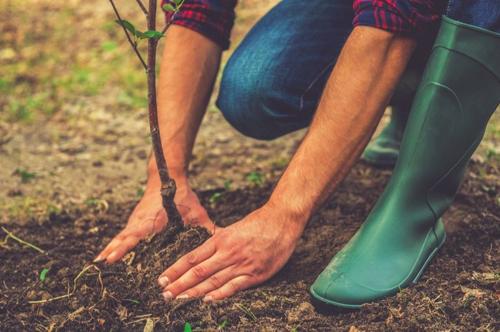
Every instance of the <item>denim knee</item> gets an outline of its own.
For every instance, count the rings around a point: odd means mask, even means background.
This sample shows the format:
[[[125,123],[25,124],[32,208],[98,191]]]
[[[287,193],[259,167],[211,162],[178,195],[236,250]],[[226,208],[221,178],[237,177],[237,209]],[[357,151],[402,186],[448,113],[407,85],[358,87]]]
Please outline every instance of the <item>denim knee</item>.
[[[253,27],[235,51],[227,64],[222,78],[220,92],[217,104],[225,117],[235,128],[245,135],[258,139],[269,140],[308,126],[314,114],[325,84],[337,57],[347,37],[352,30],[352,1],[346,0],[325,1],[321,0],[300,1],[296,0],[285,0],[280,2]]]
[[[265,66],[253,59],[248,58],[244,55],[235,54],[228,62],[224,71],[221,82],[219,95],[216,104],[228,122],[237,130],[244,135],[255,139],[266,140],[272,140],[284,134],[280,124],[281,120],[275,109],[279,105],[273,105],[273,93],[279,92],[280,88],[272,81],[273,74],[262,70]]]
[[[446,15],[451,18],[458,21],[496,32],[500,32],[500,8],[498,0],[450,0],[448,4]]]

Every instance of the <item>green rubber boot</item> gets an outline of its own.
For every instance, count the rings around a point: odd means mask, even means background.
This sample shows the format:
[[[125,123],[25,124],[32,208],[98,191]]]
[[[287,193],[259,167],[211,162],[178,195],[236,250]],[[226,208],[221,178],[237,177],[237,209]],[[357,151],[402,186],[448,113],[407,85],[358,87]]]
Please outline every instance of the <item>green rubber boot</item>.
[[[391,114],[389,123],[384,128],[378,136],[367,146],[362,155],[362,159],[366,162],[374,166],[381,167],[393,167],[396,163],[399,153],[400,145],[408,117],[412,101],[420,79],[421,70],[419,71],[414,68],[409,68],[404,74],[397,87],[391,102]]]
[[[414,98],[433,45],[434,38],[437,34],[437,30],[432,27],[428,34],[427,38],[421,40],[413,55],[394,92],[390,102],[391,110],[390,121],[376,138],[370,142],[364,151],[361,158],[369,164],[378,167],[394,167],[398,159],[401,142]]]
[[[372,302],[397,293],[400,289],[417,282],[427,265],[445,241],[445,230],[440,218],[452,202],[465,172],[466,165],[482,138],[487,123],[500,101],[500,34],[461,23],[445,17],[443,21],[415,99],[401,146],[401,153],[391,180],[365,222],[348,244],[335,256],[311,287],[312,296],[322,302],[346,308],[359,308],[362,304]]]
[[[366,147],[362,155],[362,159],[369,164],[378,167],[393,167],[396,163],[399,154],[400,144],[404,131],[408,109],[399,109],[392,105],[390,122],[386,125],[379,135]]]

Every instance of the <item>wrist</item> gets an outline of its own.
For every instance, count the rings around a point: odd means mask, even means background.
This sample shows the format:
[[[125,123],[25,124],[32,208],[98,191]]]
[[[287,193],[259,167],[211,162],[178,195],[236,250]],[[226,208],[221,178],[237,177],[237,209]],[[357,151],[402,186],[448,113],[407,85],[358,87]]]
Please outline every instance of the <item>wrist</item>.
[[[311,201],[308,197],[304,197],[304,194],[293,192],[292,193],[289,187],[285,190],[281,190],[283,187],[278,184],[266,204],[270,207],[292,219],[302,222],[307,222],[311,216],[313,212],[313,206]]]
[[[282,223],[287,232],[294,236],[300,237],[310,217],[310,213],[306,210],[296,209],[287,204],[283,204],[282,202],[273,199],[270,199],[260,208],[277,217],[271,218],[273,222]]]
[[[169,173],[170,177],[174,180],[178,189],[184,188],[189,186],[187,172],[179,170],[171,170],[169,167]],[[161,182],[157,168],[149,168],[148,170],[147,189],[151,188],[155,190],[161,186]]]
[[[187,179],[188,176],[187,165],[182,163],[180,164],[175,164],[171,162],[167,161],[169,175],[177,182],[177,181],[181,182]],[[151,178],[151,179],[159,182],[159,175],[156,161],[153,154],[149,158],[147,171],[148,175],[148,179]]]

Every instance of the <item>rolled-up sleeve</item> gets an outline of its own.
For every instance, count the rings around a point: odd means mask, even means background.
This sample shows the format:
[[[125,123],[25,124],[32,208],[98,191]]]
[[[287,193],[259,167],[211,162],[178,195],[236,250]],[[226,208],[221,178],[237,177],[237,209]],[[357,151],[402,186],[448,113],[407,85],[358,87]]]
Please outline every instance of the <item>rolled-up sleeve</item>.
[[[371,26],[395,33],[416,36],[424,34],[438,23],[446,8],[447,0],[354,0],[353,5],[354,13],[353,26]]]
[[[172,18],[172,24],[179,25],[195,31],[205,36],[220,45],[223,49],[227,49],[229,46],[230,33],[234,23],[235,14],[234,9],[238,0],[186,0],[179,11]],[[168,21],[171,17],[171,13],[166,13],[166,18]],[[162,5],[169,2],[168,0],[163,0]]]

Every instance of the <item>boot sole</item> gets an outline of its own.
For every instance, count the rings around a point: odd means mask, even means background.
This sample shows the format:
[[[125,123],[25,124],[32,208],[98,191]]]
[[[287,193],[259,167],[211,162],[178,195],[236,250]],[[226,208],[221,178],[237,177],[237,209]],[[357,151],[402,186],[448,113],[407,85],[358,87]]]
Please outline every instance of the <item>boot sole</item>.
[[[313,289],[309,289],[311,293],[315,299],[324,303],[346,309],[360,309],[365,304],[369,304],[370,302],[365,303],[357,305],[353,304],[349,304],[333,301],[322,297],[315,293]],[[424,271],[441,248],[444,244],[446,240],[446,233],[443,233],[443,237],[441,241],[435,249],[431,253],[426,260],[414,279],[409,284],[416,284],[422,276]],[[405,288],[411,285],[406,286],[401,288]]]

